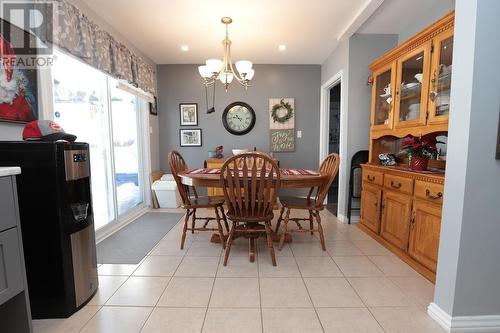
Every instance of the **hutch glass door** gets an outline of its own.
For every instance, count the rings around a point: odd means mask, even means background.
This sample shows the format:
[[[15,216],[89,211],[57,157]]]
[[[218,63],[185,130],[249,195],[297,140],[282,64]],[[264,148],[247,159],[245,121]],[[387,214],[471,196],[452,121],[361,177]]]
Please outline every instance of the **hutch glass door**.
[[[372,129],[392,129],[392,119],[393,117],[392,108],[394,104],[393,97],[394,87],[393,83],[394,81],[393,77],[395,74],[395,63],[376,71],[373,75],[374,79],[372,94],[372,110],[374,110],[372,116]]]
[[[450,108],[450,100],[452,68],[453,44],[453,33],[451,30],[449,33],[439,36],[435,41],[434,59],[432,65],[432,74],[429,101],[429,123],[443,123],[448,121],[448,119]]]
[[[398,70],[396,111],[394,124],[396,128],[413,126],[418,125],[425,125],[426,115],[428,88],[428,72],[430,48],[430,42],[416,49],[398,61]]]

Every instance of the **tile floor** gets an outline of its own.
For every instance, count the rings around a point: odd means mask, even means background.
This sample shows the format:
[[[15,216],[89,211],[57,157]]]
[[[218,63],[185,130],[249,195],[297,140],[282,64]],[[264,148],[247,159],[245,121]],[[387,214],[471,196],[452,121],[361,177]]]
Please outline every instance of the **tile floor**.
[[[222,251],[220,245],[209,243],[210,233],[188,234],[185,250],[178,250],[182,224],[178,223],[138,265],[100,265],[99,270],[99,291],[85,307],[68,319],[34,321],[34,333],[101,332],[105,333],[152,332],[205,332],[234,332],[299,333],[312,332],[427,332],[444,332],[426,313],[426,307],[433,299],[433,285],[400,260],[354,226],[338,223],[334,215],[325,210],[322,214],[327,243],[327,252],[322,251],[317,237],[306,234],[294,234],[292,243],[286,244],[282,251],[276,251],[278,266],[272,267],[265,239],[258,242],[256,263],[248,262],[246,242],[240,239],[234,244],[227,268],[222,265]]]

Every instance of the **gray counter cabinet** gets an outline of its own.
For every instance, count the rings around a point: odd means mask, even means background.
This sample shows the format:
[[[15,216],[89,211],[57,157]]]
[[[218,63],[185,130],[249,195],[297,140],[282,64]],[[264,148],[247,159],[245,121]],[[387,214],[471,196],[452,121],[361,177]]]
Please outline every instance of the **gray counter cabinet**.
[[[32,333],[32,328],[31,317],[23,251],[17,199],[16,180],[14,174],[0,177],[0,332],[5,333]]]

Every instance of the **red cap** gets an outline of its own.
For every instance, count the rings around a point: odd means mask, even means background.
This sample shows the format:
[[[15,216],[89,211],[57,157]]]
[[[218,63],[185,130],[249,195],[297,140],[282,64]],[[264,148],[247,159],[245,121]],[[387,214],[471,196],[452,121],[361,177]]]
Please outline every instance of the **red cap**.
[[[72,142],[76,141],[76,136],[71,134],[66,133],[60,125],[52,121],[48,120],[35,120],[37,121],[32,121],[26,124],[23,131],[23,140],[30,140],[51,141],[64,140]]]

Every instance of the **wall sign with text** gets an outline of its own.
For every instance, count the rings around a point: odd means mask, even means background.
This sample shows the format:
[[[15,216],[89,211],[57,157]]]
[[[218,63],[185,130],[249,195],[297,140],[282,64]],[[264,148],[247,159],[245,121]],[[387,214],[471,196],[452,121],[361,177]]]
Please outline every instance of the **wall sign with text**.
[[[295,151],[295,105],[294,98],[269,98],[269,112],[270,134],[270,152],[291,152]]]

